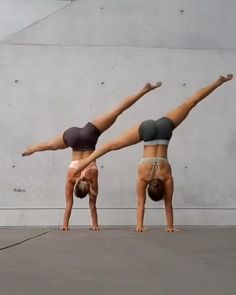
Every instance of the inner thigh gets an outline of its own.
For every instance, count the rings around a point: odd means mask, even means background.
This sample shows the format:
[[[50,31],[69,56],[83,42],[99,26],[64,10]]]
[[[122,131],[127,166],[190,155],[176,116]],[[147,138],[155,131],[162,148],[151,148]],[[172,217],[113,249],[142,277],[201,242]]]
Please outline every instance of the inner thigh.
[[[58,136],[54,138],[49,141],[49,145],[54,149],[64,149],[68,147],[65,143],[63,137],[63,133]]]
[[[113,141],[114,147],[114,149],[118,149],[132,145],[139,143],[141,140],[139,134],[139,130],[138,130],[140,125],[139,124],[131,128],[125,132],[116,139]]]
[[[101,133],[103,132],[113,125],[113,124],[116,120],[119,114],[119,113],[115,111],[110,111],[112,112],[108,112],[103,115],[96,118],[91,122],[94,125],[99,129]]]
[[[164,115],[168,118],[175,124],[175,128],[176,127],[181,123],[182,123],[185,118],[186,118],[189,113],[190,109],[187,104],[183,103],[171,111]]]

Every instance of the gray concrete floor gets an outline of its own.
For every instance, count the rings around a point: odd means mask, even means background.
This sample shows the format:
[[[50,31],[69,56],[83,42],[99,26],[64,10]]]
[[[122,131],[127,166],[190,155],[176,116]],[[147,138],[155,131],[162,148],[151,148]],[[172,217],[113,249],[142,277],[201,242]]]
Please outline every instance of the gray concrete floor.
[[[149,228],[148,232],[139,234],[128,228],[105,228],[99,232],[92,232],[84,228],[75,228],[68,232],[60,232],[55,230],[19,244],[13,247],[0,250],[0,295],[7,295],[69,294],[90,295],[98,294],[105,295],[123,295],[127,294],[158,295],[166,295],[170,294],[177,295],[194,294],[211,295],[225,295],[236,294],[236,228],[196,227],[182,228],[180,232],[172,234],[165,233],[162,227]],[[0,228],[0,248],[13,244],[45,232],[48,228]]]

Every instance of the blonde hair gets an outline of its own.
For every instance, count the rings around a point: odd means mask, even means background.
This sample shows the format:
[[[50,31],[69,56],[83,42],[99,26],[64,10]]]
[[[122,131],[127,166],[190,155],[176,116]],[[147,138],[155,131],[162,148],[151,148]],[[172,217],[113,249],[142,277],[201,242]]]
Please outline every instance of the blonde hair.
[[[87,180],[83,179],[80,179],[75,183],[74,188],[74,195],[79,198],[85,198],[89,191],[89,182]]]

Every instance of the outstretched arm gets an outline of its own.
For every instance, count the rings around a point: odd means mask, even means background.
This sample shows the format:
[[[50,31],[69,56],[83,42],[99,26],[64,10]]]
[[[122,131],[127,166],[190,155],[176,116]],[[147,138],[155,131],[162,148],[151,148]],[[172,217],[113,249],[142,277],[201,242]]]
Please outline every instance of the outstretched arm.
[[[137,205],[138,203],[137,210],[137,222],[136,231],[139,232],[144,232],[146,231],[146,227],[145,229],[143,224],[144,218],[145,209],[146,197],[146,192],[147,182],[146,182],[139,177],[138,178],[136,187],[137,193]]]
[[[73,191],[75,183],[75,181],[73,177],[70,175],[73,173],[72,170],[69,169],[67,175],[67,177],[65,187],[66,205],[66,207],[64,213],[63,224],[60,228],[60,230],[67,231],[70,229],[69,226],[69,220],[70,218],[73,205]]]

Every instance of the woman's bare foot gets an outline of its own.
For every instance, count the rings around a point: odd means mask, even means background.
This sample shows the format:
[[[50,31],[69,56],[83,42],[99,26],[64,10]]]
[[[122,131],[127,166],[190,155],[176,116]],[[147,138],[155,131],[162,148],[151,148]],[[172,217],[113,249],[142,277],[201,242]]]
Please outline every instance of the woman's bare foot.
[[[145,92],[148,92],[157,88],[161,86],[162,84],[162,82],[160,81],[152,84],[150,83],[146,83],[143,89]]]
[[[222,83],[229,81],[233,78],[233,74],[228,74],[225,76],[221,75],[219,78],[219,81]]]
[[[25,152],[22,153],[23,158],[24,156],[28,156],[34,153],[34,151],[31,151],[33,150],[29,148],[31,147],[28,147]]]

